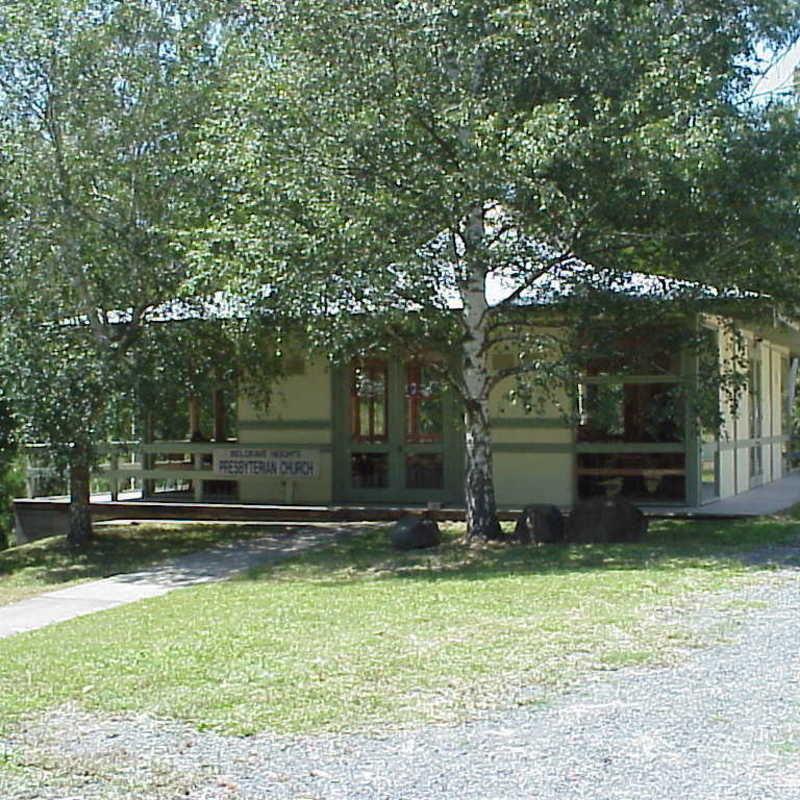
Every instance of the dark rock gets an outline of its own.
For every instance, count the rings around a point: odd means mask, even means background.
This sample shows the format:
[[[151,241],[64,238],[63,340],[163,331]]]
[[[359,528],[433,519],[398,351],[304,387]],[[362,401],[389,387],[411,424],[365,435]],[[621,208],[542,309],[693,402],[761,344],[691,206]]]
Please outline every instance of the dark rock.
[[[647,530],[647,520],[644,515],[635,505],[624,499],[615,497],[602,498],[596,497],[579,502],[572,510],[566,528],[566,540],[572,543],[607,543],[636,542],[642,539]]]
[[[437,523],[432,519],[410,516],[406,516],[396,522],[390,532],[391,543],[397,549],[404,550],[430,548],[440,545],[441,537]]]
[[[525,507],[519,517],[511,538],[516,542],[523,544],[547,544],[564,542],[564,522],[562,514],[557,506],[546,504],[533,504]]]

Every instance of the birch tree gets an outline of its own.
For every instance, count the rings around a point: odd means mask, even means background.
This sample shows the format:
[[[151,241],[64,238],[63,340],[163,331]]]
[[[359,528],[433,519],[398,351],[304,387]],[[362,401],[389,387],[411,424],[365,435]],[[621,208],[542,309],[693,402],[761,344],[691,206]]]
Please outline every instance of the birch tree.
[[[206,132],[206,165],[218,175],[217,211],[198,249],[200,257],[224,253],[232,284],[249,293],[268,284],[255,309],[303,323],[307,340],[327,353],[356,354],[370,341],[435,337],[439,346],[460,348],[460,364],[448,376],[464,403],[465,489],[468,535],[475,539],[497,535],[488,402],[491,389],[509,375],[548,384],[559,369],[576,368],[575,342],[555,342],[532,331],[529,305],[559,303],[564,314],[584,297],[601,298],[591,313],[609,316],[607,288],[630,292],[631,269],[729,288],[748,283],[789,293],[796,246],[796,203],[763,203],[765,196],[790,196],[786,155],[796,155],[796,133],[773,122],[746,97],[757,63],[756,44],[783,47],[798,34],[796,3],[742,0],[553,0],[549,2],[337,0],[299,0],[253,3],[252,38],[243,41],[242,66],[222,114]],[[489,352],[506,344],[520,354],[519,367],[492,371]],[[752,258],[768,250],[769,266]]]

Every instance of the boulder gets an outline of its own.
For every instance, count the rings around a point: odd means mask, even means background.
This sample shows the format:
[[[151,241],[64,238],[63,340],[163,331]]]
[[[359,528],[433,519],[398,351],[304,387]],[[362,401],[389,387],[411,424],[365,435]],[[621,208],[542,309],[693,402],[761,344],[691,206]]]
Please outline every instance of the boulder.
[[[564,541],[564,520],[561,512],[558,507],[548,504],[533,504],[525,507],[517,520],[514,532],[511,538],[516,542],[523,544],[549,544],[560,543]]]
[[[616,497],[595,497],[579,502],[572,510],[566,528],[566,540],[571,543],[607,543],[636,542],[642,539],[647,530],[647,520],[642,512],[629,501]]]
[[[436,522],[429,518],[410,516],[406,516],[397,521],[393,526],[390,532],[390,539],[394,548],[402,550],[431,548],[439,545],[441,541],[440,531]]]

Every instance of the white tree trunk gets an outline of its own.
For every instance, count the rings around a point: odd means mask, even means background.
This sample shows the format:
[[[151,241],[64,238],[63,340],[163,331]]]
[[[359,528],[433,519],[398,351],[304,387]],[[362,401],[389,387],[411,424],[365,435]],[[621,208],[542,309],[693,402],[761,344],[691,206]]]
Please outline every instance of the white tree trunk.
[[[483,209],[477,207],[470,215],[463,237],[466,249],[464,268],[459,287],[463,304],[464,337],[462,370],[465,434],[465,495],[467,530],[467,538],[471,540],[496,538],[499,534],[494,489],[491,436],[489,418],[489,382],[487,337],[488,317],[488,304],[486,298],[486,283],[487,271],[481,252],[484,235]]]
[[[496,514],[496,506],[493,479],[493,468],[490,431],[488,421],[487,404],[476,403],[465,408],[465,496],[467,535],[468,540],[482,540],[498,538],[500,532]]]

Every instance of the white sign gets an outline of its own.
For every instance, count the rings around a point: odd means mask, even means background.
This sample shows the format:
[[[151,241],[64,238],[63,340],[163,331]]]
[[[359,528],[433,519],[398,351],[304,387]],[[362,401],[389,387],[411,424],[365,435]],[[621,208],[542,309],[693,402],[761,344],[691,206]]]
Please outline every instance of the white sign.
[[[238,477],[253,476],[279,477],[293,479],[320,478],[320,451],[308,449],[238,448],[227,450],[214,450],[214,472],[225,475]]]

